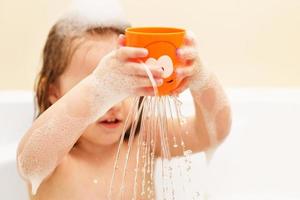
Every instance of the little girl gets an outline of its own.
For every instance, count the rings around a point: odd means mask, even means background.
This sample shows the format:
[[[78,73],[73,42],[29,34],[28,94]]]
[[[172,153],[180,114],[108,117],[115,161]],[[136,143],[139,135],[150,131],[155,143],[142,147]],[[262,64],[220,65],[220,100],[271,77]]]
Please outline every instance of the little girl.
[[[19,145],[17,155],[18,168],[21,176],[28,184],[30,191],[30,199],[47,200],[102,200],[107,199],[116,151],[123,130],[126,120],[133,97],[154,95],[152,85],[144,68],[143,64],[129,61],[129,59],[147,57],[147,49],[128,47],[124,46],[126,38],[123,34],[126,26],[106,24],[90,26],[78,26],[79,21],[75,23],[76,18],[67,17],[59,20],[51,29],[46,42],[43,53],[43,65],[37,80],[36,95],[39,114],[32,126],[24,136]],[[231,122],[230,107],[223,91],[215,76],[201,65],[194,35],[186,34],[185,45],[177,51],[178,58],[187,66],[176,71],[178,77],[182,78],[181,85],[171,94],[176,95],[189,88],[195,104],[195,116],[190,117],[187,121],[187,128],[191,134],[183,135],[186,145],[194,152],[199,152],[221,143],[229,133]],[[158,86],[162,84],[162,70],[157,66],[148,66]],[[133,182],[127,181],[123,199],[132,199]],[[120,159],[124,159],[127,148],[126,140],[120,150]],[[130,172],[134,170],[135,160],[131,158],[126,169]],[[172,157],[182,154],[174,148],[170,148]],[[111,200],[119,199],[117,190],[113,189]],[[117,171],[115,184],[116,188],[120,187],[120,179]],[[216,135],[217,143],[210,142],[209,134]],[[137,151],[137,143],[134,138],[132,151]],[[156,157],[160,156],[160,145],[157,145]],[[146,196],[137,196],[137,199],[150,199]],[[134,173],[128,173],[128,180],[132,177]],[[175,127],[180,125],[174,123]]]

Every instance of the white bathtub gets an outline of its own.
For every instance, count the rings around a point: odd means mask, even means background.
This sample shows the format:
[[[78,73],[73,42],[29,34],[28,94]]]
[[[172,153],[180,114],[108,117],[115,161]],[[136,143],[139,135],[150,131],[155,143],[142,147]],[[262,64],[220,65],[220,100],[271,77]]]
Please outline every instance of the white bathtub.
[[[299,126],[300,106],[300,90],[274,89],[230,89],[228,94],[232,104],[233,114],[233,122],[231,134],[218,150],[212,162],[210,169],[209,183],[208,187],[213,199],[224,200],[300,200],[300,130]],[[16,170],[15,155],[17,144],[21,137],[32,122],[33,112],[32,94],[29,92],[14,91],[10,92],[0,92],[0,195],[0,199],[11,200],[18,200],[27,199],[26,190],[24,184],[19,177]],[[198,154],[193,166],[192,177],[200,181],[190,187],[201,190],[201,184],[205,182],[203,171],[203,154]],[[183,94],[184,104],[184,112],[188,113],[192,109],[191,99],[188,98],[188,93]]]
[[[1,91],[0,94],[0,199],[9,200],[22,200],[28,199],[27,191],[23,182],[18,175],[15,161],[17,145],[21,137],[30,126],[32,122],[33,116],[33,98],[32,93],[24,91]]]

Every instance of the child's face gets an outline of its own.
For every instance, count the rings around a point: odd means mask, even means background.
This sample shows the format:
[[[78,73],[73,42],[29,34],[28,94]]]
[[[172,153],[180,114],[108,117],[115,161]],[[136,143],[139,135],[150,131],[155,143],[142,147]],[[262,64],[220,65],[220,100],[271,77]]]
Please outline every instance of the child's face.
[[[85,42],[76,50],[71,60],[69,65],[65,71],[62,75],[59,80],[59,85],[60,97],[68,91],[80,81],[90,74],[97,66],[103,56],[104,56],[113,50],[117,48],[118,44],[118,34],[112,33],[107,35],[101,36],[89,36]],[[84,141],[89,143],[92,145],[109,145],[114,144],[119,140],[122,133],[130,105],[132,99],[127,99],[111,108],[105,115],[100,117],[98,121],[88,126],[84,133],[78,141]],[[115,123],[106,121],[116,120],[115,119],[119,120]]]

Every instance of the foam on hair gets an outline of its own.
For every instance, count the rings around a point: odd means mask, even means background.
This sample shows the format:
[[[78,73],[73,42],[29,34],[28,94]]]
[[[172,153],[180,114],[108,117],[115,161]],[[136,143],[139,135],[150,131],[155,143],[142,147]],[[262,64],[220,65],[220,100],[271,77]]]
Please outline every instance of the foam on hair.
[[[67,33],[70,34],[70,29],[72,29],[74,33],[84,32],[89,29],[97,27],[110,27],[123,30],[131,25],[127,20],[124,14],[121,6],[119,0],[73,0],[71,5],[65,14],[60,19],[68,22],[69,26],[60,27],[60,33],[63,35]]]

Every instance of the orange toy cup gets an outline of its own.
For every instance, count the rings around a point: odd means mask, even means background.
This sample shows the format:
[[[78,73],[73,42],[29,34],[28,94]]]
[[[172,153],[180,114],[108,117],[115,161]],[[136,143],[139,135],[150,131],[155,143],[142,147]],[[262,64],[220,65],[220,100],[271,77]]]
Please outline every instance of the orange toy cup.
[[[158,91],[160,96],[167,95],[172,91],[177,88],[180,82],[176,77],[176,73],[175,72],[176,68],[180,66],[180,62],[176,55],[176,50],[183,45],[184,41],[185,30],[177,28],[157,27],[137,27],[133,28],[127,28],[125,32],[126,40],[126,46],[147,48],[149,52],[148,57],[141,60],[148,65],[157,65],[161,67],[164,71],[163,75],[164,81],[162,85],[158,87]]]

